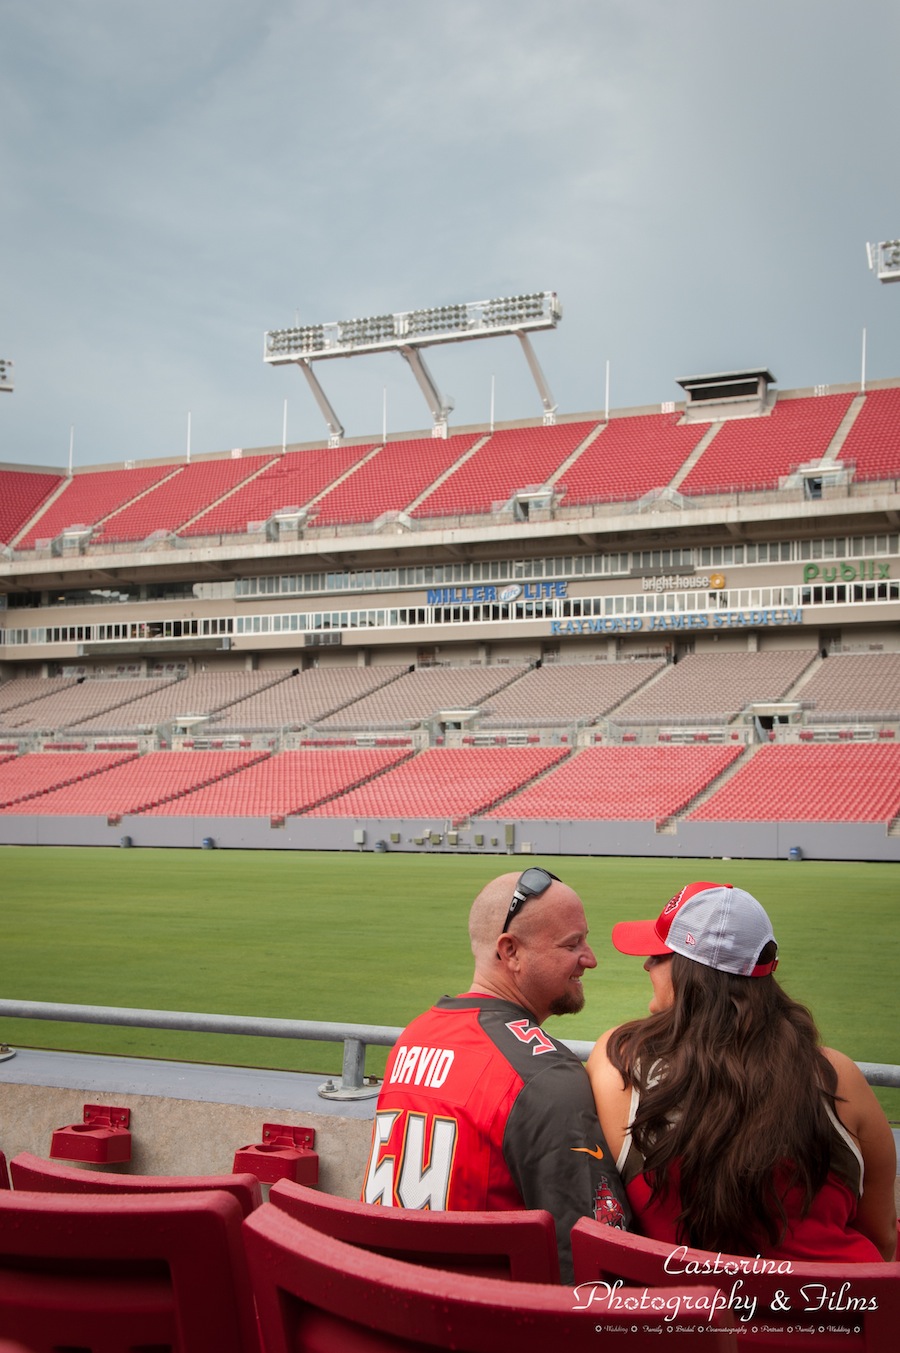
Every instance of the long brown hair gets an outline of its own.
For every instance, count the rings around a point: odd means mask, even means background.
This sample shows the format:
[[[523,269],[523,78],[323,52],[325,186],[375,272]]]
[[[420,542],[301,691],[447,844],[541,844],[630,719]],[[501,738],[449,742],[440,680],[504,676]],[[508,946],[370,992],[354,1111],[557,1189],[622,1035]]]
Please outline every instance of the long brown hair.
[[[626,1083],[640,1088],[640,1103],[632,1128],[632,1138],[643,1157],[654,1198],[671,1192],[673,1166],[678,1176],[679,1241],[701,1248],[754,1255],[782,1240],[787,1223],[783,1199],[788,1189],[799,1185],[805,1214],[829,1171],[832,1130],[826,1106],[835,1099],[836,1071],[821,1051],[811,1012],[790,998],[772,976],[757,978],[730,975],[675,954],[670,961],[675,1004],[658,1014],[619,1027],[610,1038],[607,1053]],[[774,958],[774,946],[766,945],[759,962]]]

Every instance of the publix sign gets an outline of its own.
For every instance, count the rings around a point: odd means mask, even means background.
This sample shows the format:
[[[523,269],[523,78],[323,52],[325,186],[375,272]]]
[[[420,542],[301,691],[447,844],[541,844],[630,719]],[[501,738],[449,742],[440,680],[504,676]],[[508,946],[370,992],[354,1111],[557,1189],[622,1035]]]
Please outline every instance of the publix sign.
[[[852,563],[822,565],[810,563],[803,566],[803,583],[818,581],[826,583],[843,582],[849,583],[884,580],[890,578],[890,564],[886,562],[877,562],[873,560],[863,560]]]

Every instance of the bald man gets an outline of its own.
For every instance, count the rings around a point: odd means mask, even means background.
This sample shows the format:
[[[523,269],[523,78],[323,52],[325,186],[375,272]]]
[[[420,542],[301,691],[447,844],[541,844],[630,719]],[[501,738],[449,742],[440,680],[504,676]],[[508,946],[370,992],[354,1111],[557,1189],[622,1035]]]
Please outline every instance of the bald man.
[[[576,1055],[540,1028],[549,1014],[577,1013],[584,1005],[583,974],[597,963],[588,941],[583,902],[573,890],[542,868],[529,868],[522,874],[506,874],[490,882],[474,900],[468,926],[476,969],[467,994],[444,998],[405,1029],[390,1055],[378,1104],[362,1197],[367,1203],[439,1210],[547,1210],[555,1217],[562,1281],[572,1281],[570,1230],[577,1218],[592,1215],[615,1226],[625,1226],[629,1215],[625,1194],[600,1128],[587,1075]]]

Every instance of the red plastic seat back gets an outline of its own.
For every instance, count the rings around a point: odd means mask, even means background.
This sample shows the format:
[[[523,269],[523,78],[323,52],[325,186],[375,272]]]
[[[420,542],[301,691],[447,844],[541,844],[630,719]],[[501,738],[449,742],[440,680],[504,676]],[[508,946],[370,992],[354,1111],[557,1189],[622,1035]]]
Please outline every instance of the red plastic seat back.
[[[700,1346],[689,1325],[663,1327],[662,1303],[671,1299],[671,1292],[649,1288],[644,1309],[606,1309],[594,1302],[577,1306],[571,1290],[554,1284],[513,1282],[424,1268],[349,1245],[299,1222],[271,1204],[265,1204],[244,1222],[244,1234],[265,1353],[394,1353],[451,1348],[460,1353],[498,1353],[509,1348],[517,1353],[542,1353],[562,1347],[569,1353],[597,1353],[609,1332],[622,1336],[613,1341],[632,1353],[680,1353]],[[703,1333],[702,1346],[708,1352],[738,1348],[727,1315],[718,1311]],[[708,1310],[715,1298],[715,1287],[691,1287],[684,1291]]]
[[[123,1175],[63,1165],[25,1152],[13,1157],[9,1167],[14,1189],[56,1193],[146,1194],[216,1190],[226,1192],[235,1198],[245,1216],[263,1202],[259,1180],[247,1173],[213,1176],[157,1176]]]
[[[560,1282],[556,1232],[552,1216],[547,1211],[469,1212],[423,1211],[370,1205],[322,1193],[284,1179],[271,1187],[269,1202],[299,1221],[337,1239],[389,1257],[456,1272],[532,1282]]]
[[[10,1191],[0,1194],[0,1333],[39,1353],[51,1353],[62,1348],[99,1353],[129,1353],[132,1349],[154,1347],[154,1353],[210,1349],[220,1353],[259,1353],[256,1325],[240,1231],[242,1212],[235,1198],[217,1191],[138,1196],[58,1195]]]

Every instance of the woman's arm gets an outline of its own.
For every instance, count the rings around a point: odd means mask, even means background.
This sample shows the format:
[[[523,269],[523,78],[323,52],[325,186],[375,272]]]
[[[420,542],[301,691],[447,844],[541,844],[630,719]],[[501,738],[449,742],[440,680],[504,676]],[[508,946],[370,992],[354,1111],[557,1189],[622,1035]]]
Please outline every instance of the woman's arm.
[[[615,1030],[606,1031],[597,1041],[589,1057],[586,1065],[594,1096],[598,1115],[603,1132],[614,1159],[618,1159],[629,1126],[631,1099],[631,1085],[623,1085],[623,1078],[609,1060],[606,1051],[608,1041]]]
[[[850,1058],[834,1049],[822,1048],[823,1053],[835,1068],[838,1078],[835,1108],[838,1118],[858,1142],[864,1165],[863,1190],[858,1204],[855,1226],[873,1242],[888,1262],[896,1257],[898,1238],[894,1187],[897,1170],[896,1152],[892,1132],[878,1101],[862,1073]]]

